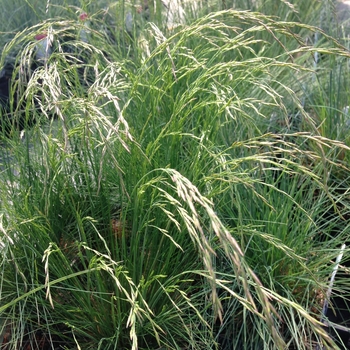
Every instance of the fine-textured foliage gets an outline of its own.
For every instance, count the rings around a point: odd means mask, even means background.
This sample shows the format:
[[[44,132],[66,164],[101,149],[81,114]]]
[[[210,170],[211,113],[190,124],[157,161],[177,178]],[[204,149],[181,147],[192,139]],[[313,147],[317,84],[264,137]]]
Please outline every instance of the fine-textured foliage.
[[[19,31],[2,50],[1,65],[9,60],[14,65],[10,112],[1,116],[9,124],[2,129],[0,245],[1,249],[0,312],[0,348],[8,349],[311,349],[317,345],[332,349],[336,346],[320,322],[329,279],[341,244],[348,241],[348,165],[350,140],[344,128],[349,124],[345,89],[349,71],[345,63],[349,56],[340,42],[310,25],[316,19],[303,10],[305,1],[278,1],[278,13],[274,11],[274,2],[251,1],[251,7],[279,17],[244,10],[247,2],[203,2],[202,6],[188,8],[182,24],[164,22],[165,11],[159,1],[148,1],[148,7],[122,1],[103,5],[47,2],[47,12],[37,8],[35,2],[27,0],[23,6],[34,10],[30,28]],[[51,38],[52,52],[47,62],[34,67],[36,47],[33,37],[44,30]],[[346,298],[349,291],[347,279],[338,277],[333,290]],[[89,28],[73,17],[84,11],[89,15]],[[324,61],[314,66],[315,52],[322,52]],[[317,33],[319,49],[307,41]],[[133,20],[131,32],[124,19],[131,16]],[[22,29],[19,22],[12,30]]]

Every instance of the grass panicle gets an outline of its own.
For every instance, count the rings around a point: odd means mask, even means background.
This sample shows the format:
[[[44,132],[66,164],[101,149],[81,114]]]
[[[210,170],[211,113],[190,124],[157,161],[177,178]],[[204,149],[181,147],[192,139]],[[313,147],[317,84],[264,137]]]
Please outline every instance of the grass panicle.
[[[9,349],[27,348],[122,349],[308,349],[320,346],[331,349],[336,347],[321,321],[329,282],[340,247],[348,241],[349,225],[348,177],[349,157],[347,82],[349,71],[347,46],[327,26],[334,19],[326,17],[321,2],[310,11],[310,1],[202,1],[195,6],[190,2],[176,15],[157,0],[139,3],[135,1],[101,2],[48,1],[44,7],[31,0],[17,3],[21,20],[14,21],[8,29],[2,51],[1,68],[7,63],[13,66],[9,105],[3,113],[0,197],[0,270],[0,346]],[[43,32],[50,36],[52,53],[43,65],[36,61],[35,35]],[[339,269],[332,291],[346,299],[349,293],[345,258]],[[88,27],[78,16],[87,13]],[[8,14],[13,5],[3,3]],[[322,58],[315,66],[315,52]]]

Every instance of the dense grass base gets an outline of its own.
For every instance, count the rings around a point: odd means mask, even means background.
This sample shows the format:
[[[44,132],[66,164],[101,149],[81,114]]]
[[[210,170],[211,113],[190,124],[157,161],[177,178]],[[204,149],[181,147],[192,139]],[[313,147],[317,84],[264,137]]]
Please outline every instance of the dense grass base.
[[[140,4],[121,1],[100,7],[93,3],[47,3],[48,12],[28,1],[18,9],[30,13],[30,27],[19,32],[3,47],[1,65],[10,60],[13,67],[11,93],[7,112],[11,117],[2,134],[0,261],[0,349],[296,349],[337,348],[323,322],[325,299],[338,294],[346,301],[349,291],[346,247],[331,289],[329,281],[342,243],[348,244],[349,188],[348,85],[348,53],[340,41],[312,26],[322,18],[328,2],[308,13],[309,1],[250,2],[204,2],[188,8],[186,14],[170,24],[164,20],[166,12],[158,0]],[[44,31],[50,36],[52,53],[46,62],[33,68],[37,46],[32,37]],[[76,19],[83,12],[88,12],[89,26]],[[14,24],[13,30],[21,29],[23,22]],[[124,20],[131,17],[133,21],[130,28]],[[315,56],[322,53],[322,60],[315,63]],[[323,20],[323,24],[331,23],[332,17]]]

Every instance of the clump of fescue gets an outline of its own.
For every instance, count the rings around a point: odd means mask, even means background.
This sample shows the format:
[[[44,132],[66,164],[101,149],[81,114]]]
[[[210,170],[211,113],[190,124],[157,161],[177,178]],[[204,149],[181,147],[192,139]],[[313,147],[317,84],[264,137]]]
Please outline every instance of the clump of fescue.
[[[318,235],[328,236],[330,227],[323,224],[323,216],[332,208],[343,216],[348,207],[344,195],[335,193],[336,185],[330,180],[334,167],[341,164],[326,151],[335,148],[348,153],[346,144],[320,135],[317,120],[303,104],[303,89],[298,88],[303,81],[314,81],[308,58],[314,52],[293,31],[316,31],[312,26],[278,21],[261,14],[229,10],[208,15],[187,26],[179,27],[167,36],[152,22],[140,36],[128,42],[122,50],[117,49],[94,27],[88,44],[73,40],[55,41],[55,50],[46,65],[36,68],[21,94],[28,118],[35,116],[34,124],[19,135],[15,129],[6,149],[9,153],[2,175],[1,280],[1,333],[12,335],[5,339],[9,348],[25,347],[37,343],[92,349],[130,348],[135,349],[178,348],[209,349],[228,346],[244,349],[297,347],[307,350],[313,342],[333,344],[319,322],[321,306],[317,298],[325,292],[337,246],[346,234],[325,243]],[[34,43],[24,44],[31,30],[27,30],[7,47],[22,45],[25,49],[18,59],[19,64],[29,63],[34,54]],[[44,25],[54,33],[71,36],[81,26],[72,22],[54,21]],[[328,38],[334,48],[327,51],[331,55],[347,56],[340,45]],[[298,53],[303,54],[299,62],[293,57]]]

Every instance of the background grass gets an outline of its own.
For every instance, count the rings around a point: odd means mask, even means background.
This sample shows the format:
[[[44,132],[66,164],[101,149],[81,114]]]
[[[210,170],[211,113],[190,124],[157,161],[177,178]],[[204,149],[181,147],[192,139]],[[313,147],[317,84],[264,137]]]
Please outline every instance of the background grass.
[[[348,163],[347,102],[348,53],[340,36],[328,32],[334,20],[326,2],[311,7],[307,1],[238,2],[205,2],[196,10],[188,9],[185,23],[177,26],[164,20],[169,16],[158,1],[151,2],[140,12],[136,2],[98,3],[51,2],[44,8],[33,2],[15,3],[18,15],[15,22],[8,19],[1,60],[14,66],[13,85],[21,103],[16,105],[13,96],[10,122],[22,120],[30,127],[18,130],[15,122],[3,139],[1,198],[1,344],[4,349],[33,348],[102,349],[308,349],[320,344],[333,350],[336,346],[320,322],[330,276],[341,245],[348,240]],[[52,53],[47,64],[33,69],[35,50],[34,35],[44,30],[52,36]],[[348,294],[347,268],[342,265],[333,290],[346,300]],[[85,10],[89,17],[88,41],[82,41],[81,31],[87,29],[77,18]],[[134,18],[132,32],[127,32],[125,22],[129,12]],[[13,13],[12,4],[4,4],[5,13]],[[315,57],[322,54],[322,59],[315,64]],[[312,26],[321,24],[324,31]]]

